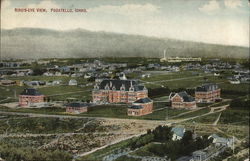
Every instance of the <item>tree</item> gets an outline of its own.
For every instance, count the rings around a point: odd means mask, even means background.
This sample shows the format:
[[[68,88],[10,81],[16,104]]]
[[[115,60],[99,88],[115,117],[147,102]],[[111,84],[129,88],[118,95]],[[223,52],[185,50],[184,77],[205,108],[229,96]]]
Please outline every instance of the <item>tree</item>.
[[[161,141],[165,142],[171,140],[173,135],[173,132],[171,130],[172,128],[167,126],[163,126],[159,125],[161,126],[156,127],[154,131],[153,129],[154,139],[156,141],[160,141],[161,143]]]
[[[184,146],[192,143],[193,141],[193,132],[191,131],[186,131],[184,134],[184,135],[181,140],[181,141]]]

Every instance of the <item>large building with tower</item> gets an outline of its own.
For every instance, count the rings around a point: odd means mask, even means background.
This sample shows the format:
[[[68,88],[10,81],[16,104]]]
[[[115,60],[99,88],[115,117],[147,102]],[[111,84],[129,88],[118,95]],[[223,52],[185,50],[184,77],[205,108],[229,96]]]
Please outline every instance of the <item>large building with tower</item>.
[[[196,86],[195,92],[195,96],[196,102],[203,103],[209,103],[214,102],[219,99],[222,99],[220,98],[221,90],[218,86],[217,84],[209,83],[210,84],[205,84],[201,86],[197,87]]]
[[[148,97],[148,92],[147,88],[143,85],[140,85],[138,81],[136,80],[121,80],[109,79],[105,79],[100,82],[100,83],[95,85],[93,90],[92,93],[93,103],[101,104],[106,103],[132,103],[142,98],[144,98]]]

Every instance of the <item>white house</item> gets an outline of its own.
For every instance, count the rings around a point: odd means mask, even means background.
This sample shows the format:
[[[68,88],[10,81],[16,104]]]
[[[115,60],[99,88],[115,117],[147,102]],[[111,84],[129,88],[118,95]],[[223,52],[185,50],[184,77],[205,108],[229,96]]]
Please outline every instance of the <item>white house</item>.
[[[184,137],[185,129],[184,128],[178,127],[174,127],[170,130],[174,133],[173,134],[172,140],[176,141],[174,140],[178,140],[182,139],[183,135]]]
[[[209,136],[208,139],[213,138],[213,143],[217,146],[221,146],[232,147],[233,145],[233,139],[229,138],[227,138],[219,137],[218,135],[214,134],[213,134]]]
[[[70,86],[76,86],[77,85],[77,81],[75,79],[71,79],[68,84]]]

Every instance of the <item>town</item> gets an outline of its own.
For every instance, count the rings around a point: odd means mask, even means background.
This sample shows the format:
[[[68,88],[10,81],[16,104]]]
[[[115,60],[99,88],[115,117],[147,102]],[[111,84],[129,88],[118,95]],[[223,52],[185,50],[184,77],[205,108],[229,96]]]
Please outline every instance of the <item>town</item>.
[[[93,58],[84,58],[20,60],[11,59],[0,62],[0,120],[1,124],[0,131],[1,158],[18,157],[25,160],[25,155],[33,156],[33,160],[41,153],[45,153],[43,160],[50,156],[59,159],[62,155],[65,160],[102,160],[106,161],[133,160],[155,160],[159,161],[176,160],[180,161],[219,160],[227,159],[236,160],[249,158],[249,88],[250,78],[249,61],[242,59],[175,57],[166,57],[166,51],[163,51],[163,58],[119,58],[115,57]],[[15,142],[24,155],[11,152],[16,148],[11,140]],[[32,152],[24,152],[27,147],[38,149]]]

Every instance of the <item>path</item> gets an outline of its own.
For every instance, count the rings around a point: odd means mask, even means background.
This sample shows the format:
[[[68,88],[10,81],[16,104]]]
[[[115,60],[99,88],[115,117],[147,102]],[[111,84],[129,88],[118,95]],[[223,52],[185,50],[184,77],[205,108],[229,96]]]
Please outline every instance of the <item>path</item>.
[[[216,126],[220,119],[222,113],[220,113],[217,119],[214,121],[213,126]]]
[[[131,138],[140,136],[144,134],[146,134],[146,132],[142,132],[144,133],[137,134],[127,137],[116,140],[112,142],[101,147],[96,148],[90,151],[86,152],[76,155],[72,161],[75,161],[76,158],[82,157],[97,151],[98,150],[99,150],[103,149],[107,147],[115,144],[125,140],[131,139]]]
[[[203,76],[192,76],[194,77],[190,77],[178,78],[166,80],[155,81],[149,82],[143,81],[146,82],[142,84],[151,84],[164,82],[175,81],[183,80],[196,78],[205,77]]]

